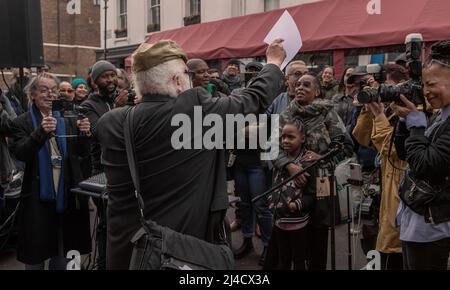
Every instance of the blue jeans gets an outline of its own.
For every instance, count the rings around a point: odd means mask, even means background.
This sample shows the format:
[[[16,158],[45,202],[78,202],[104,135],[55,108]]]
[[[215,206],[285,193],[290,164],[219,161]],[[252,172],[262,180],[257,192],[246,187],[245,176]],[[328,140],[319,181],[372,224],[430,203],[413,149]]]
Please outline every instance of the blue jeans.
[[[236,162],[235,167],[235,189],[241,199],[239,207],[241,211],[242,234],[246,238],[252,237],[254,235],[255,223],[255,214],[256,214],[261,230],[261,239],[264,246],[268,245],[272,230],[272,214],[268,207],[267,198],[263,198],[254,203],[251,200],[255,197],[265,192],[269,187],[264,170],[259,164],[246,165]]]

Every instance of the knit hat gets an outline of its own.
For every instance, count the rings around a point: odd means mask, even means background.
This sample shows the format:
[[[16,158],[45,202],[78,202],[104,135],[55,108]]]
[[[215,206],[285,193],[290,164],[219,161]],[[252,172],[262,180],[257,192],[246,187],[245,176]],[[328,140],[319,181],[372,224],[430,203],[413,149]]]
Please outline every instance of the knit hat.
[[[87,87],[88,87],[88,85],[87,81],[82,78],[77,78],[73,80],[71,84],[73,89],[77,89],[77,87],[83,84],[84,85]]]
[[[153,44],[143,43],[133,55],[133,64],[132,68],[134,72],[139,72],[148,70],[161,64],[172,60],[179,59],[184,60],[182,61],[187,62],[187,56],[184,51],[180,48],[176,42],[168,40],[160,40]]]
[[[230,59],[227,64],[227,66],[231,65],[235,65],[239,67],[240,66],[242,62],[237,59]]]
[[[261,71],[263,69],[263,65],[261,63],[257,62],[251,62],[247,64],[245,68],[246,70],[250,70],[252,68],[256,70],[257,71]]]
[[[115,71],[116,69],[116,67],[114,65],[107,61],[101,60],[94,64],[92,68],[91,75],[93,82],[95,83],[98,77],[104,73],[108,71]]]

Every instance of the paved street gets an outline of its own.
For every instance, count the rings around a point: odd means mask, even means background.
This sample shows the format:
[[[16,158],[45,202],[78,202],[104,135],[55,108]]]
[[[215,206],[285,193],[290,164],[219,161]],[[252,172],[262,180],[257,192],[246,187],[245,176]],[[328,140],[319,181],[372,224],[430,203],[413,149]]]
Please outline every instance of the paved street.
[[[344,270],[348,269],[347,232],[347,225],[339,225],[336,230],[336,270]],[[262,268],[258,264],[259,256],[262,250],[261,241],[255,237],[253,241],[255,249],[251,254],[240,260],[236,260],[236,270],[259,270]],[[0,270],[24,270],[24,265],[16,260],[16,254],[14,249],[10,248],[0,253]],[[365,262],[358,238],[356,245],[356,249],[354,258],[355,262],[355,266],[354,269],[361,269],[365,264]],[[242,240],[242,236],[239,230],[232,234],[233,249],[239,247]],[[229,210],[228,217],[233,221],[234,210]],[[329,261],[328,269],[331,269],[330,258]],[[356,238],[356,235],[351,237]]]

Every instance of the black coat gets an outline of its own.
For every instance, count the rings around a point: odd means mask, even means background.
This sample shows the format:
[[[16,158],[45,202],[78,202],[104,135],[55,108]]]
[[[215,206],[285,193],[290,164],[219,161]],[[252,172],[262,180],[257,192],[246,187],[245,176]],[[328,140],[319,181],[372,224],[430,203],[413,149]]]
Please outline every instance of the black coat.
[[[47,259],[58,255],[58,247],[57,238],[59,223],[62,222],[63,232],[64,254],[72,250],[76,250],[85,255],[91,251],[90,225],[88,199],[76,196],[70,192],[70,188],[74,188],[81,180],[80,157],[89,154],[89,148],[86,144],[86,139],[72,138],[67,138],[67,155],[65,159],[65,175],[66,209],[63,214],[57,214],[55,202],[41,202],[39,195],[39,179],[38,152],[48,139],[48,135],[44,132],[42,128],[34,129],[31,116],[29,112],[18,117],[11,123],[10,132],[13,142],[14,152],[17,158],[26,163],[21,195],[21,202],[18,215],[19,219],[19,230],[17,260],[27,264],[38,264]],[[68,135],[77,134],[76,119],[66,119],[66,130]]]
[[[89,96],[89,98],[80,105],[86,110],[85,116],[89,119],[91,124],[92,132],[96,133],[95,132],[98,120],[107,112],[114,108],[114,102],[110,97],[106,97],[99,94],[94,94]],[[103,167],[101,166],[101,162],[100,158],[101,152],[100,144],[94,140],[91,140],[90,151],[90,161],[83,161],[83,170],[87,164],[91,166],[91,168],[88,175],[95,175],[103,172]]]
[[[141,187],[145,204],[145,215],[160,224],[201,239],[206,239],[210,212],[225,210],[228,206],[226,186],[226,170],[223,150],[190,150],[186,149],[175,150],[170,142],[173,134],[178,128],[171,125],[172,117],[177,114],[185,114],[193,121],[194,106],[200,106],[203,116],[213,112],[225,120],[225,114],[246,114],[263,112],[280,92],[284,81],[283,75],[278,67],[268,64],[250,87],[238,96],[227,96],[214,99],[204,88],[196,88],[185,92],[176,98],[162,95],[146,95],[136,108],[134,120],[137,159],[140,171]],[[108,182],[108,218],[107,269],[128,269],[132,250],[131,239],[140,227],[137,203],[133,193],[133,187],[127,162],[123,131],[126,109],[123,108],[106,113],[97,124],[97,136],[102,146],[102,162]]]

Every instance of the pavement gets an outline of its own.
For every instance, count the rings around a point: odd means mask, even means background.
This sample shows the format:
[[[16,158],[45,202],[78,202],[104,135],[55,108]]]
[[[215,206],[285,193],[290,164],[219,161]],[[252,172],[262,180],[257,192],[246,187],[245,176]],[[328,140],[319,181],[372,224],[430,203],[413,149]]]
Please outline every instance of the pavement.
[[[348,235],[347,224],[336,226],[336,241],[335,245],[336,251],[336,270],[348,270]],[[242,259],[235,261],[236,270],[261,270],[261,266],[257,265],[262,251],[262,243],[258,237],[254,237],[253,240],[254,250]],[[24,270],[24,265],[16,260],[16,253],[13,243],[0,252],[0,270]],[[360,236],[355,235],[351,235],[353,246],[353,257],[352,255],[353,264],[352,269],[362,269],[367,263],[360,245]],[[232,243],[233,249],[237,249],[242,242],[242,235],[239,229],[238,231],[232,233]],[[234,209],[230,208],[227,215],[230,222],[234,220]],[[331,269],[331,255],[330,246],[328,252],[329,253],[328,264],[328,269]],[[95,215],[95,211],[93,208],[91,212],[92,222],[94,222]]]

